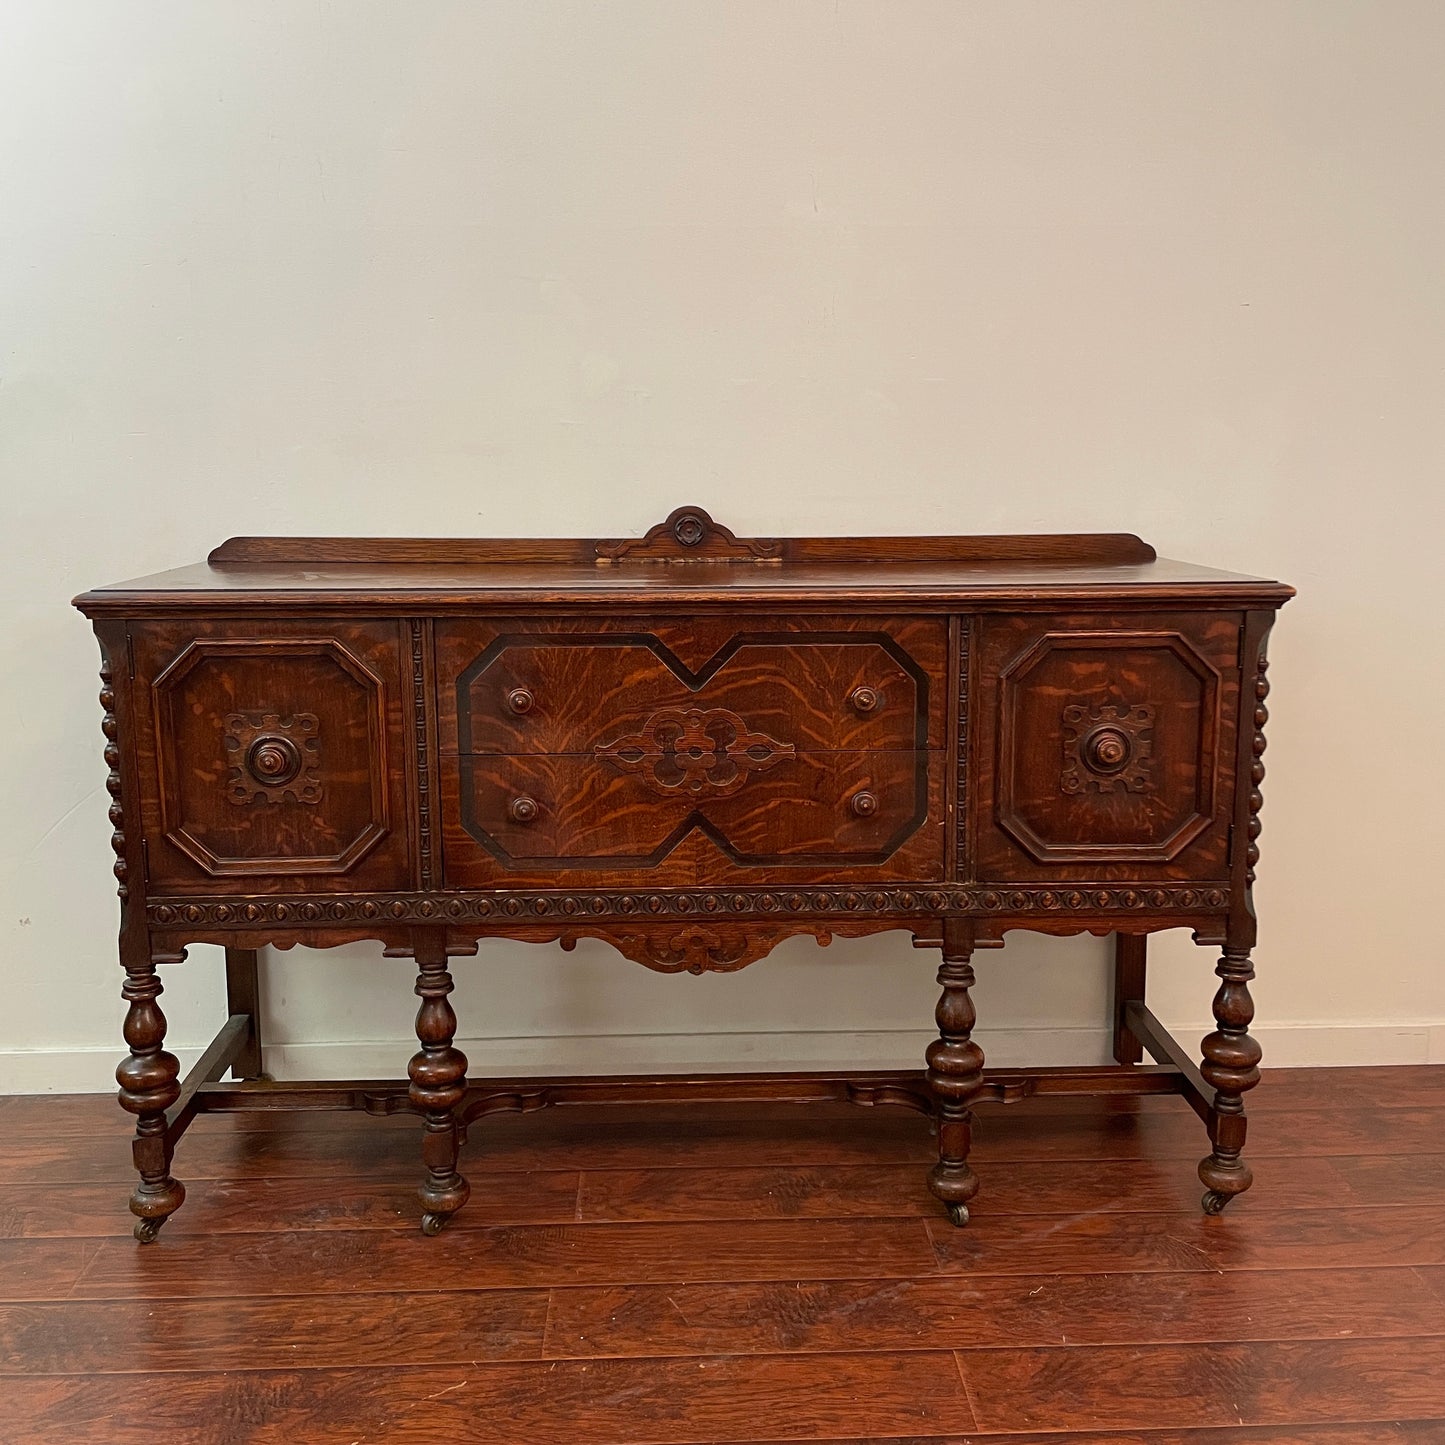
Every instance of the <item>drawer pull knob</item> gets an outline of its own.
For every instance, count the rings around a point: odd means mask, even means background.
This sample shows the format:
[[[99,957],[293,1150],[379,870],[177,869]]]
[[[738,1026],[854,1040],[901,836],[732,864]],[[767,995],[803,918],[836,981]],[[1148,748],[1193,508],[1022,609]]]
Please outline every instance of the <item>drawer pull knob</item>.
[[[1088,738],[1085,749],[1086,760],[1090,767],[1099,772],[1114,772],[1121,768],[1129,759],[1132,749],[1129,738],[1122,732],[1113,728],[1099,728]]]
[[[523,715],[531,711],[536,703],[532,692],[523,686],[510,690],[506,697],[506,704],[510,711],[518,715]]]
[[[535,799],[526,795],[521,795],[512,799],[508,808],[509,815],[516,822],[520,824],[527,824],[535,820],[539,813],[539,806]]]
[[[881,701],[880,695],[873,687],[866,685],[861,685],[852,692],[849,700],[854,710],[860,714],[867,714],[876,710]]]
[[[878,799],[874,793],[865,790],[857,793],[852,797],[850,806],[852,811],[856,816],[865,818],[873,816],[877,812],[878,806]]]
[[[293,742],[284,737],[263,736],[253,744],[247,757],[247,766],[255,778],[265,785],[278,786],[288,782],[300,772],[302,759],[299,751]]]

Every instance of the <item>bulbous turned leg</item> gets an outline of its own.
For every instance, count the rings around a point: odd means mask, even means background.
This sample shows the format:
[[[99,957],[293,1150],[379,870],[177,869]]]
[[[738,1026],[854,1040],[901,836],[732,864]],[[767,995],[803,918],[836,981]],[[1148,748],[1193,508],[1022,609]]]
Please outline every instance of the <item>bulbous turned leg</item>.
[[[138,1118],[132,1153],[140,1179],[130,1199],[130,1211],[138,1218],[133,1232],[140,1243],[153,1243],[166,1219],[181,1206],[185,1197],[184,1186],[170,1175],[172,1146],[167,1137],[166,1111],[180,1095],[178,1059],[162,1048],[167,1022],[156,1000],[163,989],[153,962],[147,959],[143,965],[129,968],[122,994],[129,1004],[123,1032],[131,1054],[116,1068],[120,1105]]]
[[[457,1020],[448,999],[454,984],[447,969],[444,944],[417,949],[419,974],[415,990],[422,1000],[416,1019],[416,1032],[422,1047],[409,1063],[409,1096],[413,1104],[424,1111],[423,1160],[428,1172],[418,1192],[424,1209],[421,1228],[428,1236],[438,1234],[449,1218],[467,1202],[471,1187],[457,1170],[461,1134],[454,1110],[464,1097],[467,1058],[453,1046]]]
[[[1218,1214],[1232,1197],[1245,1191],[1253,1182],[1252,1170],[1240,1158],[1247,1132],[1243,1095],[1260,1082],[1261,1047],[1247,1032],[1255,1010],[1247,985],[1255,974],[1248,951],[1227,949],[1215,970],[1222,981],[1212,1004],[1218,1028],[1202,1040],[1202,1076],[1216,1090],[1209,1129],[1212,1151],[1199,1165],[1199,1177],[1206,1187],[1201,1206],[1207,1214]]]
[[[983,1084],[983,1052],[970,1038],[977,1016],[969,991],[976,979],[966,953],[962,959],[944,960],[937,979],[943,990],[935,1013],[940,1035],[927,1049],[927,1079],[935,1104],[939,1159],[927,1179],[931,1192],[946,1205],[952,1224],[961,1227],[969,1221],[968,1203],[979,1190],[979,1180],[968,1163],[974,1114],[968,1104]]]

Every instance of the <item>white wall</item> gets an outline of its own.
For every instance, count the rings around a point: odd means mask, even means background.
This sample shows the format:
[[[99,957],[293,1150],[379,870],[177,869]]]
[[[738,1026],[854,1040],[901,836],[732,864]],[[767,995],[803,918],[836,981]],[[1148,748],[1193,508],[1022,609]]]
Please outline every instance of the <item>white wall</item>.
[[[676,0],[229,0],[11,0],[0,15],[0,462],[4,498],[0,1089],[109,1088],[121,1023],[93,642],[67,600],[84,587],[196,559],[229,533],[619,534],[695,499],[743,533],[1136,529],[1166,554],[1286,578],[1302,590],[1276,629],[1261,901],[1260,1032],[1275,1062],[1445,1059],[1445,976],[1439,930],[1444,683],[1439,608],[1445,372],[1445,9],[1435,0],[1028,3]],[[818,950],[798,940],[738,977],[659,978],[592,944],[572,955],[496,942],[460,966],[459,1010],[479,1069],[916,1059],[931,1019],[933,958],[892,935]],[[410,1049],[410,967],[360,948],[276,956],[266,967],[277,1072],[399,1072]],[[980,961],[982,1041],[996,1059],[1096,1059],[1102,1050],[1105,944],[1021,937]],[[200,947],[165,979],[174,1043],[198,1046],[222,1011],[217,954]],[[1173,934],[1159,944],[1155,996],[1166,1019],[1201,1028],[1212,989],[1211,958]]]

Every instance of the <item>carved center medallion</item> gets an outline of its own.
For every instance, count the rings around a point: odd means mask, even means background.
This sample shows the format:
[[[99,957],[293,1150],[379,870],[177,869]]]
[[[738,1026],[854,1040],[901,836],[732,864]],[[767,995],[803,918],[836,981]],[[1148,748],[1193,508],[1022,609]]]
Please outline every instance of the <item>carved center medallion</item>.
[[[1061,788],[1065,794],[1079,794],[1091,788],[1099,792],[1144,792],[1151,785],[1154,709],[1149,705],[1129,706],[1069,704],[1063,711],[1064,753]]]
[[[226,716],[224,745],[230,770],[227,796],[232,803],[246,805],[257,799],[276,804],[289,797],[300,803],[318,803],[323,795],[318,775],[318,719],[314,713],[298,713],[284,717],[274,713],[236,713]]]
[[[622,771],[634,773],[654,789],[666,795],[726,796],[742,786],[749,776],[795,756],[795,747],[753,730],[734,712],[720,708],[663,709],[650,717],[639,732],[597,747],[594,754]]]

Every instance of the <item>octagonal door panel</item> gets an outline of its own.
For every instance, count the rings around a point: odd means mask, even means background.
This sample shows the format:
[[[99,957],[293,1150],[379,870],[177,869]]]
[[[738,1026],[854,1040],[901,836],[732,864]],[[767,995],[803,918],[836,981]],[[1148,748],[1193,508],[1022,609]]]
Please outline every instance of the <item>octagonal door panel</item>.
[[[1242,619],[1235,613],[996,618],[980,624],[972,713],[978,784],[970,818],[976,836],[960,850],[981,881],[1223,880],[1227,876],[1234,751],[1239,700],[1238,653]]]
[[[233,621],[224,624],[158,623],[139,629],[133,638],[142,726],[137,740],[151,893],[214,890],[219,879],[240,891],[395,889],[413,884],[407,844],[406,753],[398,626],[395,622],[306,624]]]

